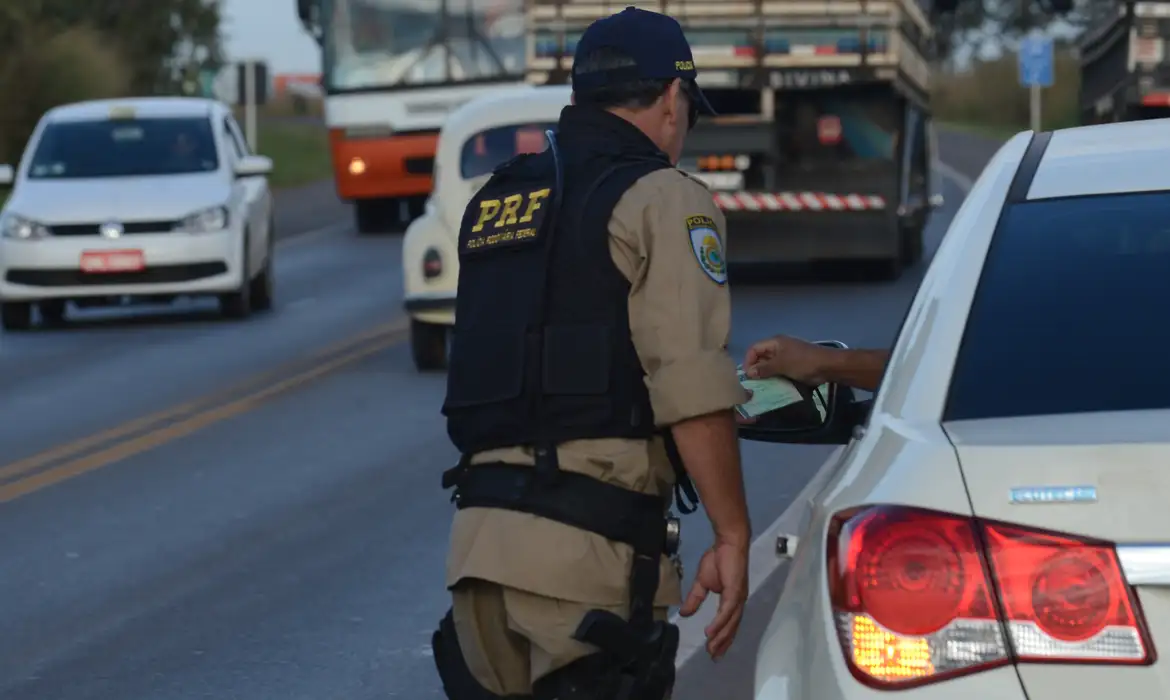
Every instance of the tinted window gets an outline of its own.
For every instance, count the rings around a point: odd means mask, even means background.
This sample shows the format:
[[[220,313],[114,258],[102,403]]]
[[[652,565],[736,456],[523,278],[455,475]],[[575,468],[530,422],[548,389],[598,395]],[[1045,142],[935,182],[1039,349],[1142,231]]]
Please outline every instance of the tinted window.
[[[547,146],[545,131],[555,128],[555,124],[527,124],[498,127],[481,132],[466,141],[461,151],[460,166],[461,177],[469,179],[490,173],[498,165],[518,155],[543,151]]]
[[[1170,192],[1031,202],[1011,207],[992,245],[973,303],[951,385],[945,419],[950,420],[1035,415],[1170,408],[1170,372],[1165,371],[1166,348],[1170,346],[1170,324],[1164,307],[1170,299]]]
[[[33,179],[66,179],[178,174],[215,171],[218,167],[218,157],[211,123],[208,118],[145,118],[51,123],[46,127],[36,148],[29,170],[29,177]]]

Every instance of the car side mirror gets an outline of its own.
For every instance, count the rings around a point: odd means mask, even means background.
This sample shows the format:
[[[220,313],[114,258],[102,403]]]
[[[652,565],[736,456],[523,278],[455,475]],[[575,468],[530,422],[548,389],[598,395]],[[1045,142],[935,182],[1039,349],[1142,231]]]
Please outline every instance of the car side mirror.
[[[787,444],[816,444],[845,445],[852,439],[854,429],[866,420],[866,403],[857,403],[852,389],[844,384],[826,383],[818,387],[803,387],[800,392],[809,394],[804,401],[789,404],[756,416],[752,423],[742,423],[737,427],[740,439],[752,441]],[[847,350],[847,345],[838,341],[819,341],[819,345]]]
[[[239,160],[235,165],[234,172],[237,178],[260,176],[264,176],[270,174],[273,169],[273,160],[265,156],[249,155]]]
[[[15,173],[12,166],[4,164],[5,165],[0,165],[0,187],[8,187],[13,184],[15,177]]]

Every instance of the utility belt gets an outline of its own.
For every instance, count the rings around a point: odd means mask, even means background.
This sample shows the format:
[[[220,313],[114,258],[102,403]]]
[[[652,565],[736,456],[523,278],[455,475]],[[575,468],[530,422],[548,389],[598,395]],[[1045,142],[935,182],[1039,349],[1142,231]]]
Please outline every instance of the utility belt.
[[[585,672],[591,679],[590,684],[612,685],[612,691],[596,697],[629,700],[666,697],[674,679],[674,660],[678,646],[678,630],[673,624],[653,619],[653,604],[659,584],[661,557],[675,555],[680,544],[680,521],[667,513],[668,499],[633,491],[583,475],[558,469],[555,447],[536,449],[536,467],[496,462],[471,465],[468,456],[443,474],[443,489],[455,488],[451,499],[459,509],[473,507],[496,508],[522,512],[570,525],[631,546],[635,552],[629,579],[629,621],[608,610],[588,610],[571,637],[601,649],[601,656],[586,658],[537,684],[536,698],[563,697],[558,684],[572,682],[572,676]],[[604,676],[594,672],[591,664],[598,664],[612,673]]]
[[[471,465],[466,458],[443,474],[443,489],[455,488],[452,499],[458,508],[480,507],[495,508],[524,512],[592,532],[613,541],[630,545],[635,552],[630,578],[630,619],[636,626],[652,621],[653,602],[659,583],[660,557],[678,552],[681,531],[679,519],[667,515],[668,500],[657,496],[636,492],[580,474],[557,469],[550,474],[546,469],[496,462]]]

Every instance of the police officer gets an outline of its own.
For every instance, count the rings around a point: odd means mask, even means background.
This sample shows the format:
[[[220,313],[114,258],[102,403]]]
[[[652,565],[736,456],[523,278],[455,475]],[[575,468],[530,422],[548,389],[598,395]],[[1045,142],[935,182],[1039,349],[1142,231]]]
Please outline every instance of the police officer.
[[[707,629],[709,653],[716,659],[727,651],[737,631],[747,593],[746,566],[750,536],[732,407],[747,399],[726,348],[730,332],[730,305],[723,253],[724,220],[705,186],[675,168],[687,131],[710,106],[698,88],[692,54],[678,22],[664,15],[631,8],[590,25],[577,45],[572,78],[573,97],[543,153],[519,157],[499,167],[466,208],[459,235],[460,280],[444,414],[461,462],[443,476],[457,506],[446,573],[454,604],[432,639],[436,662],[448,698],[466,700],[497,697],[574,700],[661,700],[671,693],[679,631],[666,622],[668,607],[682,603],[681,614],[694,614],[710,591],[719,594],[718,612]],[[714,528],[715,544],[704,555],[685,603],[676,556],[678,521],[668,517],[673,494],[684,513],[697,507],[692,478]]]

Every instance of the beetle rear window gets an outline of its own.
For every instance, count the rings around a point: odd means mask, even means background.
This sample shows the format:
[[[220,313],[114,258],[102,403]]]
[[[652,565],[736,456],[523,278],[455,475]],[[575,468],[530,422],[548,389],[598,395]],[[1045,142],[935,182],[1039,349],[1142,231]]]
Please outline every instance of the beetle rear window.
[[[462,147],[460,162],[461,166],[460,171],[462,179],[470,179],[491,173],[497,166],[518,155],[543,151],[547,146],[545,131],[556,128],[555,123],[533,123],[497,127],[478,133],[467,140]]]

